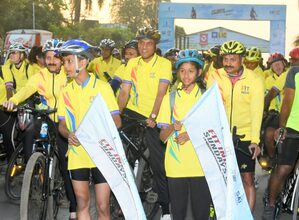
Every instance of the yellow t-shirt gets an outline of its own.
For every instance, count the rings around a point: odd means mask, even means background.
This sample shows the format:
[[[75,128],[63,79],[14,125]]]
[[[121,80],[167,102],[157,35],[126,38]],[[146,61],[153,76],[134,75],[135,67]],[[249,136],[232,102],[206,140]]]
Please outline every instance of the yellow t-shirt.
[[[14,88],[14,86],[17,93],[23,86],[25,86],[29,78],[36,73],[34,67],[26,62],[27,61],[22,61],[22,63],[19,69],[16,68],[15,65],[11,64],[7,64],[3,65],[3,70],[2,68],[4,81],[7,88]],[[16,85],[13,84],[16,83]]]
[[[267,79],[268,77],[273,75],[274,74],[271,68],[270,69],[264,70],[263,75],[264,73],[264,79]]]
[[[0,104],[1,106],[3,102],[6,101],[6,89],[4,81],[0,76]]]
[[[278,95],[271,101],[270,105],[269,110],[273,109],[280,112],[281,107],[284,95],[284,90],[283,90],[285,83],[288,72],[288,69],[279,76],[277,78],[273,83],[272,87],[270,88],[274,88],[278,93]]]
[[[57,107],[58,100],[59,96],[67,81],[66,74],[63,67],[59,74],[54,74],[49,72],[47,68],[44,68],[38,73],[34,75],[28,80],[27,84],[23,87],[14,95],[9,99],[17,105],[24,101],[37,91],[40,96],[41,102],[41,106],[49,107],[52,109]],[[54,115],[58,113],[54,113],[49,116],[53,121],[57,121],[57,117]]]
[[[140,57],[130,59],[125,69],[125,73],[123,77],[123,83],[128,83],[132,85],[130,93],[130,97],[127,106],[127,108],[136,112],[146,117],[150,116],[157,94],[160,81],[170,84],[172,80],[172,71],[171,62],[168,60],[155,54],[151,60],[147,63]]]
[[[114,78],[119,78],[121,81],[123,79],[125,71],[126,65],[125,64],[121,64],[117,69],[114,74]]]
[[[186,131],[184,125],[181,130],[177,134],[176,132],[168,139],[165,155],[165,164],[166,176],[171,177],[186,177],[205,176],[194,148],[190,140],[183,144],[184,145],[179,145],[174,141],[178,134]],[[166,94],[163,99],[158,118],[157,117],[158,127],[159,127],[171,124],[176,120],[181,121],[201,96],[201,92],[200,88],[196,85],[193,89],[189,95],[182,90],[176,92],[174,105],[173,108],[173,115],[171,118],[170,95]]]
[[[81,85],[78,85],[75,80],[71,81],[63,90],[59,98],[58,113],[59,120],[65,120],[68,129],[74,133],[83,119],[91,104],[95,96],[100,93],[105,101],[111,114],[119,114],[118,106],[115,99],[114,94],[109,84],[100,80],[96,79],[94,75],[90,73],[90,77]],[[90,168],[95,167],[95,165],[87,153],[81,145],[79,146],[70,146],[71,148],[68,155],[68,169],[70,170],[84,168]],[[99,105],[99,110],[101,107]]]
[[[114,74],[117,69],[121,64],[121,61],[111,56],[111,57],[108,63],[105,61],[104,61],[102,57],[99,57],[94,59],[90,62],[88,67],[88,71],[96,74],[99,78],[100,79],[106,82],[108,81],[107,76],[105,76],[105,73],[108,74],[111,79],[113,78]]]

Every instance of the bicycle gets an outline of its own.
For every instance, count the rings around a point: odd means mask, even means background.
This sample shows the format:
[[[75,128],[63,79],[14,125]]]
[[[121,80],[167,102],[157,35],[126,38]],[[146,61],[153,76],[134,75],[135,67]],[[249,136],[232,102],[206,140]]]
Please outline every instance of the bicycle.
[[[153,178],[153,172],[150,166],[149,161],[149,151],[145,143],[145,133],[147,128],[145,120],[141,120],[127,116],[128,115],[123,115],[123,119],[126,123],[119,131],[120,136],[122,140],[127,159],[135,178],[136,185],[140,196],[147,219],[153,219],[157,212],[159,208],[158,199],[158,194],[154,190],[155,184]],[[117,202],[115,197],[112,193],[110,201],[111,218],[116,220],[117,219],[125,219],[122,215],[121,209]]]
[[[26,167],[21,191],[20,212],[20,219],[23,220],[45,219],[52,220],[56,218],[59,207],[59,202],[62,197],[63,185],[64,184],[60,173],[59,166],[58,151],[56,143],[56,134],[54,122],[48,117],[49,114],[54,113],[57,109],[49,110],[38,110],[28,107],[36,118],[41,124],[40,138],[34,139],[33,149],[33,153],[30,157]]]
[[[297,162],[293,170],[289,175],[285,182],[283,189],[278,198],[275,204],[275,220],[279,219],[282,212],[287,212],[293,214],[292,220],[296,220],[297,218],[298,207],[299,195],[299,161],[297,158]],[[277,138],[275,149],[276,147],[276,156],[279,151],[280,151],[282,146],[281,142],[283,134],[283,132],[281,129],[278,139]],[[297,134],[286,134],[285,138],[294,139],[299,139],[299,135]],[[264,206],[267,206],[268,202],[268,189],[266,189],[264,195]]]
[[[22,143],[23,136],[23,132],[32,122],[33,116],[31,110],[27,108],[30,105],[26,104],[17,107],[17,118],[14,124],[12,132],[13,141],[15,149],[8,163],[5,176],[5,192],[8,198],[15,200],[19,200],[21,196],[21,189],[25,168],[26,164],[25,159],[23,152],[23,141]]]

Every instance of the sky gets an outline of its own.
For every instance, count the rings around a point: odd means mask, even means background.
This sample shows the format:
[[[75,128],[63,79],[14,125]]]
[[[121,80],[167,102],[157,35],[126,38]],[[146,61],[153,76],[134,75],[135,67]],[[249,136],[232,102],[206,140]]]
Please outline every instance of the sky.
[[[221,26],[229,29],[243,33],[268,40],[270,36],[270,23],[267,21],[244,21],[206,20],[176,19],[175,24],[184,27],[187,34],[201,31]],[[190,3],[229,4],[256,4],[261,5],[265,4],[276,5],[287,5],[286,35],[286,45],[285,49],[287,54],[293,47],[292,43],[299,34],[299,0],[236,0],[173,0],[170,2],[177,3]],[[100,20],[100,23],[109,23],[110,19],[109,12],[110,14],[109,5],[112,0],[106,0],[104,6],[98,15],[98,19]]]

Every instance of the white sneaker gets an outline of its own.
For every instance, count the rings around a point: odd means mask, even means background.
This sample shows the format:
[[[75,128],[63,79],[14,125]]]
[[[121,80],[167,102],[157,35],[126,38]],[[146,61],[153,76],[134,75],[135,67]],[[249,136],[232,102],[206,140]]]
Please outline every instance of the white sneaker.
[[[166,214],[162,216],[161,215],[161,220],[171,220],[171,215],[170,214]]]

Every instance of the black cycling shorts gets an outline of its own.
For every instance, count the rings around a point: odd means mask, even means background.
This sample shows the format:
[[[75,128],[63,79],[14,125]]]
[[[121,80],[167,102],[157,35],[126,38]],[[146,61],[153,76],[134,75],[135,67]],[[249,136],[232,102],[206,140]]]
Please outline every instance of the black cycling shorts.
[[[248,155],[252,155],[251,154],[248,147],[251,143],[250,141],[240,141],[238,145],[238,149],[239,148],[242,150],[235,149],[236,156],[240,173],[249,172],[255,172],[255,160],[253,160],[251,156]],[[248,154],[246,154],[242,152],[246,152]]]
[[[289,165],[293,166],[296,162],[298,157],[299,143],[299,139],[294,139],[286,138],[283,142],[281,147],[278,151],[278,159],[277,164],[280,165]],[[287,133],[292,134],[299,134],[299,132],[290,128],[287,128]]]
[[[70,170],[70,177],[72,180],[81,181],[89,181],[90,179],[92,180],[94,184],[106,183],[107,182],[106,180],[98,168],[94,167],[96,168],[84,168],[80,169]]]

